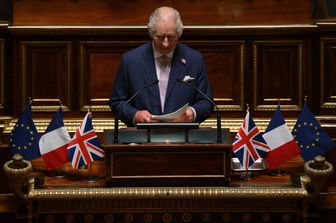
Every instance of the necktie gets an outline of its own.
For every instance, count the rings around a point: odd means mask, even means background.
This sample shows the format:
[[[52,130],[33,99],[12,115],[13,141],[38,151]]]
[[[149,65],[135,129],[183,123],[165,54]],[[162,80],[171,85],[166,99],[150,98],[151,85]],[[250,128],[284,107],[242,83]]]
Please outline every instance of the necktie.
[[[164,111],[164,107],[165,99],[167,88],[169,77],[169,57],[168,57],[164,55],[159,58],[160,75],[159,86],[160,92],[160,96],[162,112]]]

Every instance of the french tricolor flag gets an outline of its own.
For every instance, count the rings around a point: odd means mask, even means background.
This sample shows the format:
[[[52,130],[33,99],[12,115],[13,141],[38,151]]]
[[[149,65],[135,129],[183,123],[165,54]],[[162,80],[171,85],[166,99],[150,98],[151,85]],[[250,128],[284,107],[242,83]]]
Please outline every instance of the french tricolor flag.
[[[291,159],[300,154],[300,150],[295,141],[282,115],[281,114],[280,107],[279,105],[272,117],[270,122],[263,135],[263,137],[270,149],[268,153],[266,154],[265,158],[268,164],[268,169],[275,169],[279,167],[283,163]]]
[[[63,165],[69,161],[67,153],[67,145],[71,138],[67,130],[64,125],[61,106],[54,116],[46,130],[43,136],[40,138],[39,145],[41,155],[45,162],[48,169],[54,169],[59,167]]]

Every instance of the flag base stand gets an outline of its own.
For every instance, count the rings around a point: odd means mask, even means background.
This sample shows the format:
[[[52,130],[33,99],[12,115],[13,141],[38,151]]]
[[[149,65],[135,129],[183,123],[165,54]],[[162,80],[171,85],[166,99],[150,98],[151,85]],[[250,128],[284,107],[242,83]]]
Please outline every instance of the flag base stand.
[[[280,169],[275,170],[271,172],[270,171],[270,175],[275,176],[281,176],[288,175],[288,172],[279,168]]]
[[[92,175],[85,177],[83,180],[83,181],[91,183],[96,182],[98,179],[98,177],[93,175]]]
[[[254,176],[255,178],[255,174],[249,171],[245,172],[242,172],[240,175],[241,178],[247,181],[247,180],[251,180]]]
[[[99,176],[94,175],[92,169],[92,164],[94,163],[91,163],[88,165],[89,169],[88,167],[89,173],[90,174],[82,179],[86,182],[92,183],[97,181],[98,177]]]
[[[67,173],[62,169],[58,169],[56,171],[55,169],[52,173],[52,176],[59,178],[63,178],[67,176]]]

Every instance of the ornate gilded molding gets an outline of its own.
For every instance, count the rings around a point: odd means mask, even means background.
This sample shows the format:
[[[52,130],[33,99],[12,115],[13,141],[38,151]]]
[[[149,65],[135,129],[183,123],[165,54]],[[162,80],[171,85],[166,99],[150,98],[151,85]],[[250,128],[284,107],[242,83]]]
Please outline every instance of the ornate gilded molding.
[[[288,199],[295,198],[303,198],[308,197],[308,192],[302,187],[252,187],[254,188],[246,187],[238,187],[240,188],[232,187],[137,187],[105,188],[66,188],[44,189],[38,189],[34,188],[34,180],[33,178],[29,180],[29,186],[28,197],[33,200],[54,199],[66,199],[64,200],[73,199],[178,199],[182,198],[193,199],[221,199],[226,198],[230,199],[237,198],[284,198]]]
[[[311,184],[313,190],[310,195],[312,196],[310,197],[318,197],[329,176],[333,173],[334,169],[332,164],[328,162],[327,162],[325,158],[319,155],[314,158],[314,160],[307,161],[304,165],[304,169],[306,173],[309,178],[308,185]]]
[[[15,190],[15,194],[21,198],[25,199],[27,198],[27,194],[26,194],[22,191],[22,187],[31,172],[32,172],[33,168],[32,164],[28,161],[23,159],[22,155],[17,154],[15,155],[14,155],[12,160],[6,162],[3,166],[4,173],[8,176],[13,183],[14,188]]]
[[[106,129],[114,129],[114,118],[93,118],[93,125],[96,132],[102,132]],[[243,118],[239,119],[228,119],[222,118],[222,123],[221,121],[222,128],[229,128],[231,133],[237,132],[241,126],[242,122],[243,122]],[[75,132],[79,127],[83,120],[82,118],[76,118],[72,119],[64,119],[65,126],[69,132]],[[3,121],[3,133],[10,133],[17,121],[17,119],[12,119],[9,117]],[[40,132],[44,132],[50,122],[50,119],[35,119],[34,122],[39,133]],[[325,119],[324,117],[317,117],[318,120],[321,120],[322,127],[336,128],[336,121],[335,117],[329,117],[329,119]],[[254,121],[257,126],[259,130],[263,132],[269,124],[270,119],[265,119],[255,118]],[[208,119],[200,124],[200,128],[216,128],[217,124],[216,119]],[[286,119],[287,126],[291,129],[293,128],[297,120],[292,118],[290,119]],[[126,128],[126,125],[119,120],[119,128]]]

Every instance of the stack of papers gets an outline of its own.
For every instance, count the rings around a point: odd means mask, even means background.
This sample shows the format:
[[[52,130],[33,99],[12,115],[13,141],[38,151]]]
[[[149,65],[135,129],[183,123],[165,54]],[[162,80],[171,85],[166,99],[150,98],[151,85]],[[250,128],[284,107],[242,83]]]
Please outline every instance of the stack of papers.
[[[152,118],[160,121],[164,121],[167,122],[172,121],[177,118],[184,114],[187,109],[189,105],[187,102],[186,104],[174,112],[168,114],[162,115],[152,115]]]

